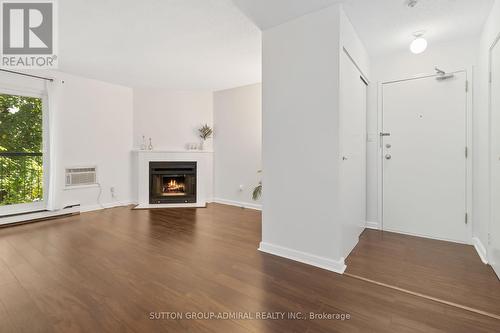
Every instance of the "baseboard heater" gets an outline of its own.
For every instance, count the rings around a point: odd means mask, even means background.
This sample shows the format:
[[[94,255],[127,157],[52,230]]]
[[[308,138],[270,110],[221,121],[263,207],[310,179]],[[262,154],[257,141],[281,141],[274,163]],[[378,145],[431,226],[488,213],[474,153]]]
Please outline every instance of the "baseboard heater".
[[[79,214],[80,212],[80,204],[73,205],[67,206],[60,210],[54,211],[49,211],[45,210],[32,212],[28,212],[8,215],[0,216],[0,228],[4,227],[8,227],[16,225],[36,222]]]

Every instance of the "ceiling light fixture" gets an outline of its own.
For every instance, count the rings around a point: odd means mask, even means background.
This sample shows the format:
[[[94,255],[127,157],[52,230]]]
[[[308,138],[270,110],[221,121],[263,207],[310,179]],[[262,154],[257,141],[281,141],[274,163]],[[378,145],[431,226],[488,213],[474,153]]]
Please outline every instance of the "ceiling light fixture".
[[[410,45],[410,51],[415,54],[419,54],[423,53],[426,49],[428,44],[426,39],[423,36],[425,32],[421,31],[417,32],[416,31],[413,35],[415,38]]]

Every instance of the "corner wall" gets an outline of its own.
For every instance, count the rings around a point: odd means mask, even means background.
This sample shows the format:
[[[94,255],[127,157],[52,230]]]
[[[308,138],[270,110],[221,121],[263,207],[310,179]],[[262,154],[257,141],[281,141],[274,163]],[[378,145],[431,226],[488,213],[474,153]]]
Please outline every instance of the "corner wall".
[[[214,129],[215,133],[214,140],[214,201],[239,206],[260,209],[262,200],[252,201],[252,195],[253,189],[258,183],[262,176],[257,171],[262,169],[262,105],[261,96],[262,86],[261,83],[220,91],[214,93]]]
[[[130,203],[132,194],[131,183],[132,115],[132,89],[126,87],[58,72],[54,72],[59,87],[55,130],[57,134],[56,151],[57,174],[60,191],[60,202],[62,206],[79,203],[82,210],[90,210]],[[98,180],[101,186],[101,195],[98,187],[64,189],[64,176],[65,168],[79,166],[97,166]],[[115,187],[115,197],[111,195],[110,187]]]
[[[136,149],[140,147],[143,134],[147,139],[151,136],[154,149],[177,150],[185,150],[188,143],[200,144],[200,140],[197,133],[197,129],[205,123],[213,127],[213,95],[211,91],[174,91],[165,89],[153,88],[135,88],[133,91],[133,107],[134,111],[133,132],[133,142]],[[212,150],[212,140],[208,139],[205,148],[205,150]]]
[[[262,237],[261,250],[337,271],[342,271],[345,267],[340,256],[340,238],[338,224],[338,204],[339,108],[339,51],[340,7],[336,5],[303,16],[263,32],[263,183],[264,187]]]
[[[483,28],[479,43],[478,56],[478,69],[476,77],[477,87],[475,98],[475,110],[476,116],[474,125],[474,129],[477,135],[474,144],[476,152],[474,156],[475,161],[474,180],[474,215],[473,234],[479,241],[480,245],[475,244],[477,248],[482,246],[485,253],[488,245],[488,239],[490,214],[489,193],[490,180],[488,176],[490,167],[489,162],[489,142],[490,138],[489,133],[489,51],[495,39],[500,33],[500,1],[496,0],[488,19]]]

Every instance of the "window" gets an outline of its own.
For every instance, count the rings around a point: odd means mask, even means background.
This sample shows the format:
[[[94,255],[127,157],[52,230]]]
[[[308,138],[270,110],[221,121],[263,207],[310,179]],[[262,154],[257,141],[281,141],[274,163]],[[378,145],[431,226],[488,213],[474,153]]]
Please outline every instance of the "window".
[[[18,210],[25,211],[43,209],[44,194],[45,190],[44,181],[44,140],[43,101],[42,97],[25,96],[13,94],[0,93],[0,215],[6,212],[15,214]]]

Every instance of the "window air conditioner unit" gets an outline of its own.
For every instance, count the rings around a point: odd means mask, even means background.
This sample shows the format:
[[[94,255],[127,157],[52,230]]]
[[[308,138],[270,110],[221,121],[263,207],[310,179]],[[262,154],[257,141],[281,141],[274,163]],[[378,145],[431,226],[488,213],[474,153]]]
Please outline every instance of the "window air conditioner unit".
[[[84,167],[80,168],[66,168],[65,177],[65,187],[78,186],[82,186],[98,184],[97,183],[96,167]]]

